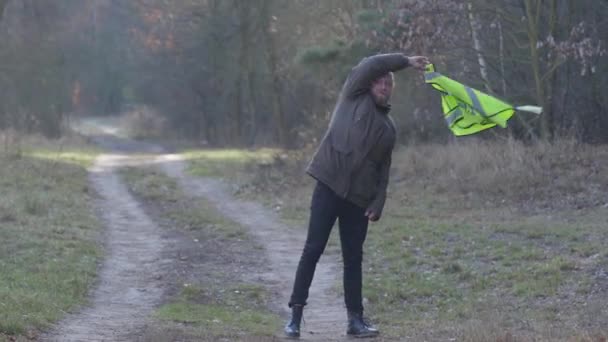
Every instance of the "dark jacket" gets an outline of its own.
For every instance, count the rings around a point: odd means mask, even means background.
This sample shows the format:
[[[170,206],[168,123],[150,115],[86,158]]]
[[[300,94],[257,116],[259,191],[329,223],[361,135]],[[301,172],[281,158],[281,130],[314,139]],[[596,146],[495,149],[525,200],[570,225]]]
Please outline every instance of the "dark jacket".
[[[390,107],[382,107],[375,104],[370,90],[373,81],[391,71],[398,71],[408,66],[408,60],[405,55],[398,53],[372,56],[365,58],[352,69],[341,91],[327,131],[306,170],[314,178],[330,187],[338,195],[363,208],[372,210],[380,216],[385,202],[391,162],[391,156],[396,138],[395,126],[388,114]]]

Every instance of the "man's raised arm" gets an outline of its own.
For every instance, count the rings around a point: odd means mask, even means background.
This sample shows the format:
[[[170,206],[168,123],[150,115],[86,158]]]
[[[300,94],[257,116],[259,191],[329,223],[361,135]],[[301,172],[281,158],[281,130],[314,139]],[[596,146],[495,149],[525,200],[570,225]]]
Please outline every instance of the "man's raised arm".
[[[401,53],[389,53],[376,55],[364,58],[358,65],[353,68],[346,82],[344,91],[346,96],[355,96],[360,94],[369,90],[373,81],[390,72],[395,72],[403,69],[408,66],[412,66],[420,70],[424,70],[424,66],[429,63],[427,58],[423,56],[416,56],[408,57]]]
[[[376,55],[364,58],[361,62],[352,69],[346,82],[344,91],[346,96],[355,96],[365,92],[370,89],[372,82],[382,76],[390,72],[397,71],[406,68],[409,64],[408,57],[401,53],[392,53],[388,54],[384,54]]]

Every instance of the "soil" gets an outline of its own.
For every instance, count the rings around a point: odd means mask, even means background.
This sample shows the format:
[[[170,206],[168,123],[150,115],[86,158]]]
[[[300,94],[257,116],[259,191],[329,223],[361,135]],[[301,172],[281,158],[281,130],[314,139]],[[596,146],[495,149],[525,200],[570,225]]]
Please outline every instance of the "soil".
[[[269,307],[284,319],[288,318],[287,305],[295,271],[305,239],[306,227],[289,227],[281,223],[276,213],[260,204],[235,198],[228,185],[216,179],[191,177],[185,171],[185,163],[177,154],[165,154],[160,146],[104,135],[92,139],[108,152],[100,155],[90,171],[90,182],[97,195],[95,207],[104,225],[103,243],[105,254],[100,267],[98,281],[91,293],[89,304],[77,312],[69,314],[49,332],[41,336],[42,341],[158,341],[157,329],[151,315],[166,299],[176,294],[184,279],[212,278],[220,282],[228,280],[244,280],[262,285],[274,296]],[[171,228],[173,224],[155,214],[153,204],[144,203],[133,195],[117,173],[118,168],[151,162],[178,182],[187,197],[206,199],[225,217],[245,227],[255,244],[263,247],[257,250],[251,245],[243,249],[242,241],[218,243],[210,237],[195,238]],[[317,266],[303,325],[302,340],[333,341],[345,339],[346,316],[343,302],[336,290],[340,269],[338,254],[325,253]],[[150,156],[142,159],[141,154]],[[275,335],[280,338],[282,331]]]
[[[273,304],[274,310],[282,311],[282,316],[287,317],[287,306],[299,257],[305,241],[305,230],[302,226],[297,229],[283,225],[276,213],[264,207],[260,204],[235,198],[226,184],[216,179],[191,177],[184,172],[185,164],[179,155],[170,154],[157,157],[159,164],[169,176],[178,180],[183,190],[193,197],[203,197],[212,203],[220,213],[247,228],[252,236],[263,245],[268,262],[268,271],[257,273],[258,281],[277,294]],[[333,341],[345,337],[346,319],[344,304],[335,291],[335,285],[340,272],[337,255],[324,254],[317,266],[306,311],[301,340]]]
[[[97,284],[92,292],[89,304],[79,312],[68,315],[49,333],[40,338],[45,341],[129,341],[139,331],[152,311],[159,303],[165,289],[162,278],[163,270],[172,260],[163,259],[162,252],[168,242],[155,222],[148,217],[120,179],[115,170],[129,161],[129,157],[117,154],[124,151],[123,146],[109,139],[99,138],[97,141],[112,152],[99,156],[90,171],[90,182],[94,190],[98,195],[95,201],[95,207],[105,226],[103,243],[105,256],[100,268]],[[125,149],[135,147],[129,144]]]

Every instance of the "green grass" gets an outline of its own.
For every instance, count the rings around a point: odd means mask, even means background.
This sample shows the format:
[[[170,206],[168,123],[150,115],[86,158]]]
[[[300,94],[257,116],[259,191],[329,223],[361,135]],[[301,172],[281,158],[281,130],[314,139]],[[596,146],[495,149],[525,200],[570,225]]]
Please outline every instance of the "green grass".
[[[364,295],[369,301],[370,310],[386,328],[388,336],[400,336],[413,326],[424,325],[429,318],[451,325],[455,320],[464,322],[481,319],[495,308],[519,303],[522,308],[516,315],[521,319],[539,320],[556,310],[547,304],[557,298],[570,295],[569,288],[575,288],[580,294],[588,293],[592,279],[590,273],[579,270],[580,260],[599,253],[599,244],[607,239],[600,221],[582,220],[574,224],[517,216],[506,218],[482,217],[465,224],[457,223],[459,218],[433,218],[428,210],[409,209],[406,214],[394,204],[389,205],[382,221],[371,226],[366,244],[367,256]],[[560,312],[567,309],[584,312],[585,308],[560,308]],[[591,240],[589,236],[604,236],[598,240]]]
[[[177,323],[185,323],[193,330],[202,329],[207,337],[233,337],[243,335],[272,336],[278,329],[280,320],[274,315],[269,313],[265,310],[256,309],[256,307],[267,300],[268,293],[261,286],[250,284],[240,284],[235,286],[228,286],[222,294],[218,296],[207,289],[198,288],[192,285],[185,286],[179,296],[173,301],[160,307],[155,314],[156,319]],[[201,298],[205,298],[205,303],[198,302]]]
[[[457,308],[474,298],[483,298],[496,293],[528,300],[538,297],[553,296],[557,294],[560,286],[572,280],[579,257],[577,249],[571,248],[572,253],[562,254],[562,250],[566,250],[570,240],[559,242],[559,229],[553,230],[553,223],[538,223],[535,229],[552,233],[531,237],[528,229],[512,229],[514,225],[508,222],[474,224],[455,224],[431,218],[414,220],[405,218],[395,211],[396,207],[389,207],[382,222],[372,225],[367,243],[368,255],[368,281],[364,291],[377,313],[390,317],[396,303],[401,307],[407,317],[414,319],[421,307],[432,312],[434,307],[441,307],[448,304]],[[587,231],[579,231],[573,234],[582,240]],[[467,312],[455,312],[460,316],[466,317]],[[424,211],[416,217],[429,217]],[[506,231],[512,232],[507,237],[501,236]]]
[[[77,150],[57,150],[45,148],[46,149],[33,149],[25,152],[25,155],[39,159],[47,160],[53,163],[66,163],[83,167],[88,167],[92,165],[95,158],[100,152],[99,148],[89,147],[87,148],[81,148]]]
[[[259,245],[251,240],[245,228],[219,214],[205,199],[189,199],[181,190],[176,182],[158,170],[129,167],[120,171],[132,191],[140,198],[159,210],[156,214],[168,219],[169,225],[176,228],[194,240],[205,239],[208,244],[212,240],[219,250],[207,251],[205,253],[219,253],[205,262],[205,279],[186,280],[176,279],[180,283],[179,293],[158,309],[154,315],[160,326],[159,331],[152,333],[162,340],[182,339],[186,336],[197,340],[214,341],[223,338],[234,340],[252,336],[265,340],[276,333],[282,320],[268,309],[269,298],[270,294],[261,285],[242,282],[241,275],[231,272],[235,271],[233,263],[241,261],[232,251],[236,248],[240,251],[242,244],[246,244],[246,248],[260,249]],[[253,253],[248,257],[258,258]]]
[[[256,150],[224,149],[187,150],[182,153],[189,162],[189,166],[188,170],[192,175],[207,177],[219,177],[233,179],[238,178],[242,172],[246,172],[248,166],[257,167],[257,166],[270,165],[277,154],[280,150],[265,148]]]
[[[89,203],[91,195],[87,182],[87,172],[85,168],[95,158],[96,150],[88,148],[56,147],[49,141],[40,150],[33,145],[18,153],[0,153],[0,263],[0,334],[16,336],[17,339],[36,330],[45,328],[62,317],[65,313],[84,303],[90,286],[95,279],[97,263],[101,253],[98,244],[100,226]]]
[[[182,230],[194,232],[204,230],[218,235],[225,239],[238,239],[245,240],[249,239],[245,228],[226,218],[213,209],[210,203],[203,198],[189,199],[185,205],[179,202],[185,198],[185,194],[179,188],[175,180],[158,170],[135,167],[128,167],[120,169],[120,174],[124,177],[131,190],[146,201],[155,201],[159,203],[167,202],[173,204],[170,210],[166,213],[166,217],[172,221]]]
[[[181,196],[183,196],[178,186],[177,182],[159,171],[154,169],[144,169],[140,167],[128,167],[119,169],[119,173],[123,176],[131,191],[135,193],[141,198],[147,201],[177,202]]]

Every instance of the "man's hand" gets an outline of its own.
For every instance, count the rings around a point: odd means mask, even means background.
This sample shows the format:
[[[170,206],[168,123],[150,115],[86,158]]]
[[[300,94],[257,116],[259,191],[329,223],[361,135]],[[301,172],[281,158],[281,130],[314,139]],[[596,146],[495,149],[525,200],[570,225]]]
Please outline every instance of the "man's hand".
[[[376,213],[371,210],[367,209],[365,213],[365,216],[368,217],[369,221],[376,222],[374,221],[378,221],[379,217]]]
[[[426,65],[430,64],[430,63],[427,57],[423,56],[410,56],[412,57],[408,57],[408,59],[409,65],[421,71],[425,70]]]

